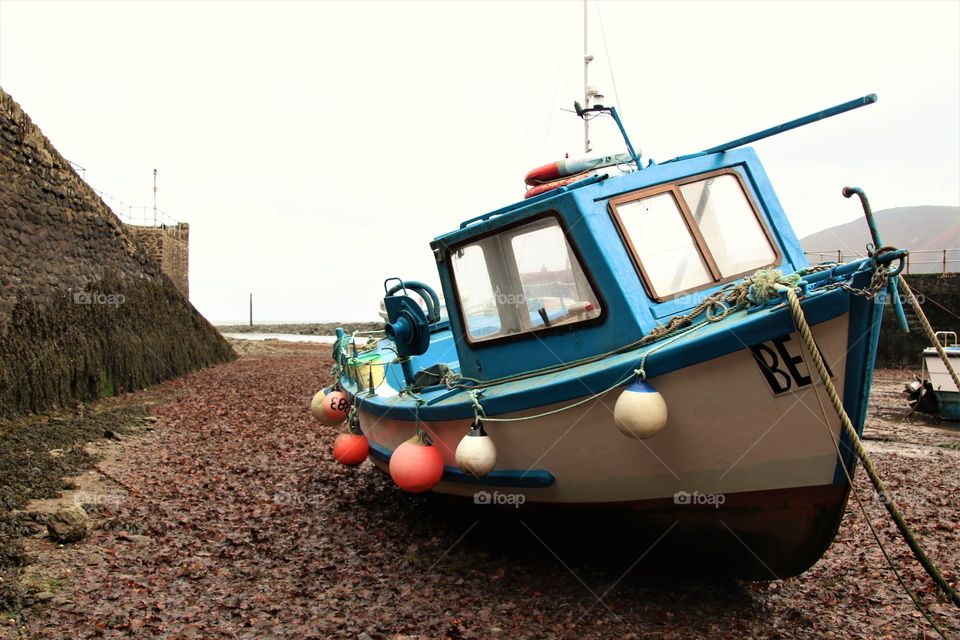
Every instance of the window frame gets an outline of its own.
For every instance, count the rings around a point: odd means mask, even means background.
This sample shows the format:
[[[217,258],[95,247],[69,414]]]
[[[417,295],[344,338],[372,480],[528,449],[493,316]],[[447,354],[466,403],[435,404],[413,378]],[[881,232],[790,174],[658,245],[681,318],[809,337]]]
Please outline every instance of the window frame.
[[[556,210],[548,210],[530,217],[486,232],[470,238],[447,248],[446,253],[446,263],[450,266],[448,270],[452,290],[456,304],[459,325],[464,339],[471,347],[488,346],[559,332],[567,332],[600,324],[606,321],[608,310],[606,302],[588,264],[585,260],[562,217]],[[547,218],[553,218],[562,232],[568,247],[576,259],[587,282],[600,306],[600,314],[595,317],[575,323],[545,326],[490,338],[476,339],[472,337],[466,322],[460,292],[452,259],[455,252],[464,247],[477,243],[490,237],[506,233],[521,227],[538,222]],[[515,261],[511,253],[511,263]],[[501,329],[503,325],[501,317]]]
[[[687,295],[693,292],[723,284],[733,281],[757,270],[781,264],[782,256],[780,249],[764,220],[759,208],[742,175],[732,168],[724,168],[657,185],[611,198],[608,205],[610,215],[637,271],[648,295],[657,302],[664,302]],[[707,269],[712,281],[662,296],[657,293],[617,209],[621,205],[640,200],[664,193],[671,193],[681,213],[682,218]],[[737,180],[758,224],[774,253],[773,262],[734,274],[723,276],[694,218],[680,189],[683,185],[708,179],[723,175],[732,175]]]

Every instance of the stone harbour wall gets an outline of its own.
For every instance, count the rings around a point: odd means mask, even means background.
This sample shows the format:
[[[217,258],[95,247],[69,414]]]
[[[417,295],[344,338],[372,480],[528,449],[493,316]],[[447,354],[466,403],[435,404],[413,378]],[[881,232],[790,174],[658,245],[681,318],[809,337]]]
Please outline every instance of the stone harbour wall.
[[[9,94],[0,87],[0,418],[141,388],[187,372],[236,358],[232,348],[187,300],[186,224],[182,241],[159,229],[159,251],[148,250],[146,239],[124,225],[77,174]],[[164,273],[163,262],[182,265],[180,276]]]
[[[167,274],[185,297],[189,300],[189,225],[185,223],[179,223],[175,226],[150,227],[126,224],[126,229],[134,239],[151,257],[155,263],[160,265],[162,271]]]
[[[960,273],[942,274],[910,274],[904,276],[917,298],[924,313],[935,331],[952,331],[960,335]],[[904,296],[903,305],[911,332],[904,334],[900,328],[891,304],[887,303],[884,313],[877,355],[877,366],[914,369],[919,370],[924,348],[932,346],[925,334],[920,320]]]

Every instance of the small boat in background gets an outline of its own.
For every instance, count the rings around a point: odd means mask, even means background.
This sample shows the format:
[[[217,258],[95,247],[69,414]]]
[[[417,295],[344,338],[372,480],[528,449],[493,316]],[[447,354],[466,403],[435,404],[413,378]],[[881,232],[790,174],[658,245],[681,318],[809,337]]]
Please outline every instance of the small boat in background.
[[[928,347],[923,350],[921,374],[916,381],[906,384],[905,393],[909,396],[911,408],[922,413],[937,414],[944,420],[953,421],[960,421],[960,392],[935,347]],[[936,335],[955,371],[960,369],[960,347],[956,333],[952,331],[937,331]]]

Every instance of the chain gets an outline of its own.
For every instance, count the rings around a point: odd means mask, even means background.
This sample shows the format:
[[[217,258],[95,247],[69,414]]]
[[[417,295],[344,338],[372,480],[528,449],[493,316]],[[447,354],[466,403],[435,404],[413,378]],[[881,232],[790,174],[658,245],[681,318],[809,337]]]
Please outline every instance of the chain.
[[[878,264],[873,271],[870,283],[867,287],[861,289],[842,282],[838,287],[849,291],[851,294],[872,299],[887,287],[888,277],[886,268]]]

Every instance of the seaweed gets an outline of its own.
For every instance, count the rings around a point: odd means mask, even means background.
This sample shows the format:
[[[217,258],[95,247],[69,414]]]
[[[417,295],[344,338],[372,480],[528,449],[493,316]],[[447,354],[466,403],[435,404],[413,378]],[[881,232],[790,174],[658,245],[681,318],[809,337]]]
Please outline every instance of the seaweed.
[[[224,338],[182,296],[167,276],[130,283],[130,279],[106,278],[89,286],[84,302],[65,292],[43,300],[20,299],[3,329],[0,344],[0,418],[10,418],[29,412],[40,412],[67,405],[73,401],[85,401],[141,389],[164,380],[206,367],[236,359],[236,354]],[[96,303],[97,299],[114,301],[110,303]]]

